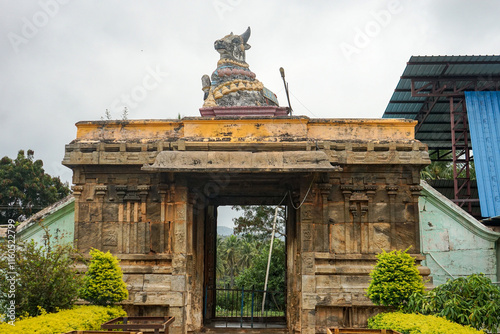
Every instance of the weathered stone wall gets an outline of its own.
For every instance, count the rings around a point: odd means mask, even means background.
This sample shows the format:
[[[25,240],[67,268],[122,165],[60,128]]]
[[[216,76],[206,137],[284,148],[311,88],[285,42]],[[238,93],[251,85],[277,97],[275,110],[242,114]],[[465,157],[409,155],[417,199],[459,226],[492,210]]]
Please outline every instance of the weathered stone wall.
[[[365,296],[376,253],[384,250],[412,248],[417,253],[419,248],[418,198],[420,191],[419,169],[429,162],[426,146],[413,139],[414,122],[398,120],[310,120],[304,117],[270,118],[249,118],[212,119],[192,118],[171,121],[83,122],[77,124],[77,139],[67,146],[63,163],[72,168],[75,200],[75,244],[83,252],[93,247],[110,251],[119,257],[130,292],[128,310],[145,315],[165,312],[176,317],[171,333],[198,332],[203,326],[204,288],[213,276],[213,268],[209,268],[211,255],[210,243],[215,237],[208,228],[213,222],[207,207],[228,204],[276,204],[289,191],[293,198],[287,199],[291,217],[287,224],[287,323],[289,332],[313,333],[323,331],[325,326],[342,325],[363,326],[370,315],[377,311]],[[182,163],[167,163],[156,159],[165,151],[178,151]],[[204,157],[203,163],[215,166],[204,172],[193,167],[205,152],[212,152],[213,161]],[[233,156],[238,158],[238,170],[231,170]],[[331,164],[326,166],[316,158],[325,156]],[[251,169],[245,170],[244,160],[253,161]],[[286,151],[283,155],[254,153]],[[424,276],[430,274],[426,268],[420,268]],[[316,151],[323,154],[302,154]],[[277,166],[276,156],[282,157]]]
[[[375,254],[382,250],[403,249],[411,247],[412,253],[418,253],[419,247],[418,214],[418,199],[420,190],[418,170],[402,166],[351,166],[345,165],[342,173],[335,173],[322,181],[313,183],[311,193],[298,212],[298,220],[296,226],[299,259],[296,264],[300,277],[300,284],[291,294],[301,295],[301,317],[299,321],[302,333],[325,332],[326,325],[333,326],[365,326],[368,318],[381,309],[374,307],[365,295],[365,291],[369,283],[369,274],[375,263]],[[424,276],[431,274],[427,268],[420,267],[420,273]],[[415,255],[419,263],[424,258],[419,255]]]
[[[189,255],[193,256],[192,243],[186,236],[191,233],[192,222],[187,220],[191,207],[187,200],[187,189],[181,185],[176,185],[175,189],[167,184],[162,183],[159,175],[141,172],[140,167],[134,165],[112,166],[74,166],[75,226],[75,246],[80,250],[86,252],[93,247],[116,254],[121,260],[125,280],[129,289],[129,299],[126,303],[143,307],[143,312],[138,307],[129,309],[146,315],[158,313],[162,309],[168,309],[168,313],[176,317],[173,327],[182,333],[185,326],[185,313],[188,300],[188,291],[187,284]]]

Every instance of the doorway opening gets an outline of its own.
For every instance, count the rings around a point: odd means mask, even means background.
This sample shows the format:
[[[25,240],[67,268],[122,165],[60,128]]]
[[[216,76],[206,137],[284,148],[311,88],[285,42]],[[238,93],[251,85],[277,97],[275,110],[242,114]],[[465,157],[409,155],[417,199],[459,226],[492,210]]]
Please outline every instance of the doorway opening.
[[[286,326],[286,277],[287,253],[286,241],[287,207],[271,205],[236,205],[230,206],[221,205],[208,208],[214,219],[206,219],[215,223],[207,228],[215,229],[216,233],[205,233],[206,236],[215,235],[215,242],[206,239],[207,244],[212,244],[215,252],[206,254],[213,257],[213,262],[208,259],[207,264],[213,263],[214,269],[206,268],[206,272],[214,274],[213,280],[208,279],[214,284],[206,284],[205,291],[205,323],[215,327],[268,328],[282,328]]]

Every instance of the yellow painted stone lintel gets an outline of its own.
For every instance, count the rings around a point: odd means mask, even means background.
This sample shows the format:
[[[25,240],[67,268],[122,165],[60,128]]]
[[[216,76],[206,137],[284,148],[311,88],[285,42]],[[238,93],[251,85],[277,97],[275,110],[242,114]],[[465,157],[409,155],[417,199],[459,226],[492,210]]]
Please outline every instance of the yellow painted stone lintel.
[[[89,141],[135,141],[140,140],[147,141],[153,139],[165,139],[166,137],[183,138],[183,122],[180,120],[127,120],[125,121],[83,121],[76,123],[77,131],[77,135],[76,139],[82,141],[88,140]]]
[[[215,118],[187,117],[181,120],[138,120],[116,121],[86,121],[77,123],[77,141],[136,141],[143,142],[156,140],[183,139],[194,141],[260,142],[305,140],[317,140],[398,141],[405,141],[414,139],[414,129],[417,122],[412,120],[394,119],[311,119],[301,116],[293,117],[222,117]]]

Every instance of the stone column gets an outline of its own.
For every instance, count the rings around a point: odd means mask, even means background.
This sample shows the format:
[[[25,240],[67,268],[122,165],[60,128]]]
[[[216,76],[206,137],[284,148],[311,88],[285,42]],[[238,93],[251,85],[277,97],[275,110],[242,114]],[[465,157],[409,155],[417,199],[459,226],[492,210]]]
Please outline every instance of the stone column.
[[[351,209],[349,204],[351,195],[353,191],[353,185],[349,184],[341,184],[341,190],[344,197],[344,216],[345,248],[345,253],[350,253],[354,252],[353,245],[354,242],[353,237],[354,233],[353,228],[353,222],[351,222]]]
[[[196,206],[196,201],[197,197],[189,191],[187,206],[187,235],[188,245],[186,285],[187,292],[186,301],[187,306],[186,315],[186,331],[195,331],[203,326],[203,303],[204,299],[203,280],[204,275],[203,266],[203,262],[204,244],[203,240],[204,234],[204,226],[203,222],[204,216],[197,211]]]
[[[330,183],[323,182],[318,185],[319,189],[319,203],[314,203],[316,204],[320,212],[318,221],[315,222],[316,227],[315,246],[315,251],[328,252],[329,250],[330,237],[329,232],[329,204],[328,197],[330,193],[332,186]]]
[[[97,244],[99,245],[99,249],[103,249],[104,244],[103,239],[104,241],[103,230],[103,215],[104,197],[106,193],[107,189],[107,185],[96,185],[95,188],[95,193],[97,201],[96,202],[98,212],[96,220],[96,223],[99,224],[98,230],[98,234],[97,238],[98,240]]]
[[[391,226],[390,233],[390,238],[391,250],[394,250],[396,247],[396,239],[397,235],[396,228],[396,223],[395,219],[396,219],[395,209],[396,197],[399,187],[395,185],[387,185],[386,188],[389,197],[390,215],[390,222]]]
[[[97,219],[95,220],[102,223],[103,221],[103,213],[104,197],[106,193],[107,189],[107,185],[96,185],[95,188],[95,194],[97,198],[98,212]]]
[[[124,197],[126,193],[127,186],[125,185],[116,185],[116,192],[118,199],[118,204],[119,202],[118,209],[118,222],[119,222],[123,223],[125,219],[124,218]]]
[[[364,248],[363,246],[362,252],[370,253],[372,245],[371,244],[374,237],[373,232],[373,223],[376,223],[374,216],[373,218],[374,206],[373,201],[377,190],[377,186],[372,184],[368,184],[370,185],[365,185],[366,194],[368,198],[368,205],[366,219],[366,225],[368,242]]]
[[[147,197],[149,192],[150,186],[148,185],[140,185],[139,184],[138,189],[140,200],[140,219],[138,219],[142,222],[146,222],[147,218],[147,214],[146,210],[147,206]]]
[[[188,252],[188,240],[191,236],[188,235],[188,216],[188,189],[185,184],[185,180],[181,180],[177,179],[174,185],[173,199],[174,201],[174,215],[173,228],[174,238],[172,251],[173,255],[172,266],[172,287],[167,300],[170,306],[169,311],[170,315],[176,317],[176,321],[171,325],[171,334],[186,333],[186,326],[188,302],[187,296]]]
[[[294,206],[299,206],[303,200],[302,206],[298,209],[300,248],[300,278],[297,283],[299,284],[301,292],[301,297],[299,302],[301,306],[300,311],[300,330],[302,334],[315,334],[315,311],[316,303],[315,264],[315,239],[316,235],[315,230],[316,225],[321,224],[321,217],[322,209],[318,210],[320,215],[316,214],[320,205],[318,201],[320,194],[315,188],[308,191],[311,184],[309,180],[303,180],[300,193],[299,200]],[[303,198],[307,195],[307,198]]]

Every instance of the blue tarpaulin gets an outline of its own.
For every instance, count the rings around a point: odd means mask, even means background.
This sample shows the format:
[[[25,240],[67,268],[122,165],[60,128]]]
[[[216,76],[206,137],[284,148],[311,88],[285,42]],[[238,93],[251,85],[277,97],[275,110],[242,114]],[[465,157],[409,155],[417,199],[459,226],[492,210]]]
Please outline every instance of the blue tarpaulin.
[[[500,216],[500,91],[488,92],[475,92],[465,92],[467,112],[476,174],[480,203],[482,217],[495,217]]]

